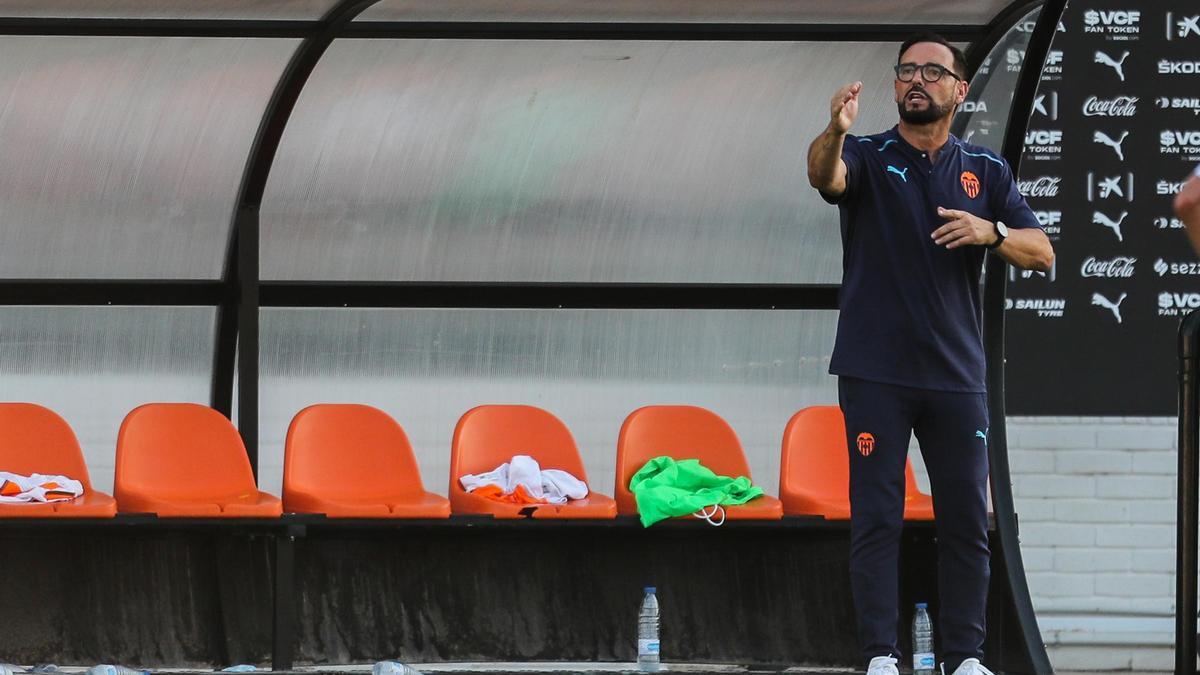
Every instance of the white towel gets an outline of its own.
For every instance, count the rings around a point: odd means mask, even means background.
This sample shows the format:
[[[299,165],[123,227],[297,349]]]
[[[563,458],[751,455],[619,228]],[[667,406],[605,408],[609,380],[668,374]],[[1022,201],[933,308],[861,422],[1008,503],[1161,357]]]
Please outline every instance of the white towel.
[[[582,499],[588,495],[589,490],[586,484],[568,472],[555,469],[541,470],[536,460],[526,455],[516,455],[510,461],[486,473],[465,475],[459,478],[463,488],[469,492],[486,485],[494,485],[499,487],[505,495],[512,494],[518,485],[522,485],[529,496],[555,504],[564,504],[570,499]]]
[[[64,476],[33,474],[27,476],[8,472],[0,471],[0,503],[50,502],[67,501],[82,495],[84,491],[81,482]]]

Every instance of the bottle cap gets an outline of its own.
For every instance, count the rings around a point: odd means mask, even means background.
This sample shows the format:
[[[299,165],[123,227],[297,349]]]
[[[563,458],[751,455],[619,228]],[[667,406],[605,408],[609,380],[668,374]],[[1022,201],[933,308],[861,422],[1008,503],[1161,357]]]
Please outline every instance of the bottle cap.
[[[919,602],[917,603],[916,604],[916,608],[919,609],[927,609],[927,603],[923,602]]]
[[[656,587],[652,586],[647,586],[643,589],[645,593],[654,594],[656,591]]]

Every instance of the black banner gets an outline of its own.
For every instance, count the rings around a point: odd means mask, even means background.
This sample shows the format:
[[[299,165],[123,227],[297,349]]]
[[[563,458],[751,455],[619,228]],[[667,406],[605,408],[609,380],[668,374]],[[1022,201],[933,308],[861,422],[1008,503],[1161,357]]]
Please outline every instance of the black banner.
[[[1009,270],[1007,313],[1007,410],[1013,415],[1174,415],[1176,411],[1176,334],[1181,317],[1200,305],[1200,265],[1171,209],[1173,198],[1200,158],[1200,7],[1196,3],[1090,0],[1069,5],[1058,28],[1027,127],[1018,185],[1054,243],[1057,262],[1048,274]]]

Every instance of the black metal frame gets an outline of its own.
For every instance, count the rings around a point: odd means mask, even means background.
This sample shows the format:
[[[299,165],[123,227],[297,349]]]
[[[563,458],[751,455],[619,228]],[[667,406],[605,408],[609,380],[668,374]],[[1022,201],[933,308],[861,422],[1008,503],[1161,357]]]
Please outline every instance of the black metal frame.
[[[882,41],[901,40],[918,29],[933,30],[953,41],[972,42],[983,38],[988,27],[966,24],[915,25],[909,24],[843,24],[778,22],[756,23],[700,22],[572,22],[545,21],[517,22],[495,21],[359,21],[345,26],[335,37],[399,39],[417,38],[428,39],[649,40],[762,41]],[[323,31],[342,9],[335,7],[319,20],[236,19],[36,18],[0,17],[0,35],[164,37],[281,38],[308,39]],[[351,22],[361,10],[346,19]]]
[[[261,307],[443,308],[570,309],[836,309],[839,287],[831,284],[705,284],[631,283],[573,283],[383,282],[276,282],[260,283]]]
[[[410,39],[600,40],[727,41],[835,41],[900,42],[919,28],[914,25],[765,23],[742,23],[588,22],[516,22],[486,21],[404,22],[360,21],[349,25],[341,37],[353,38]],[[951,41],[971,42],[983,38],[984,30],[975,25],[937,25],[920,27],[938,32]]]
[[[353,22],[353,18],[378,0],[343,0],[319,21],[62,19],[0,19],[0,35],[55,35],[303,38],[273,91],[249,154],[234,209],[222,280],[216,281],[0,280],[0,305],[61,305],[100,304],[217,306],[211,401],[226,416],[232,413],[234,373],[238,369],[238,425],[257,476],[258,416],[258,324],[260,307],[434,307],[674,309],[836,309],[838,286],[827,284],[417,283],[397,282],[261,282],[259,278],[259,211],[270,170],[290,114],[317,63],[335,38],[654,40],[898,41],[919,27],[906,25],[437,22]],[[990,255],[984,297],[991,436],[991,476],[997,531],[1010,594],[1017,610],[1028,659],[1036,673],[1051,672],[1030,600],[1020,554],[1008,463],[1004,416],[1003,349],[1004,262]],[[1023,123],[1029,117],[1040,71],[1066,0],[1015,0],[986,26],[932,26],[951,40],[973,42],[968,54],[971,74],[1012,23],[1039,4],[1044,7],[1030,40],[1007,127],[1003,153],[1016,174],[1022,149]],[[294,616],[276,616],[276,664],[290,664],[290,648],[280,642],[294,624]],[[284,521],[289,529],[276,550],[282,563],[292,560],[288,543],[303,534],[303,524]],[[278,593],[288,586],[290,578],[281,574],[276,580]]]
[[[0,35],[75,36],[166,37],[272,38],[306,38],[322,24],[317,21],[231,19],[144,19],[102,18],[40,18],[0,18]]]
[[[998,255],[988,255],[984,293],[984,343],[987,356],[987,379],[990,426],[989,433],[989,457],[993,507],[1009,591],[1016,607],[1023,639],[1035,672],[1052,673],[1053,669],[1047,656],[1031,601],[1020,549],[1018,528],[1008,458],[1005,404],[1004,357],[1004,307],[1007,265]],[[1023,152],[1025,127],[1032,112],[1034,98],[1040,82],[1042,69],[1067,0],[1046,0],[1030,38],[1009,113],[1002,152],[1014,175],[1018,175]]]
[[[1200,499],[1200,399],[1200,311],[1193,311],[1180,324],[1178,344],[1179,370],[1178,417],[1178,445],[1176,567],[1175,670],[1176,675],[1195,675],[1197,668],[1197,592],[1198,514]]]
[[[225,261],[223,277],[221,282],[224,294],[216,316],[210,400],[213,408],[228,418],[233,419],[233,394],[238,324],[239,290],[241,286],[238,262],[239,258],[236,231],[231,234]]]
[[[968,66],[967,81],[971,80],[991,51],[1007,33],[1016,22],[1030,12],[1044,4],[1044,0],[1013,0],[1013,2],[1008,6],[989,23],[984,39],[971,43],[965,53]]]
[[[258,417],[259,225],[259,211],[272,164],[285,128],[297,101],[313,70],[338,33],[361,12],[379,0],[341,0],[313,28],[293,54],[274,90],[250,150],[235,204],[225,269],[225,283],[236,296],[236,312],[226,304],[218,315],[213,364],[226,369],[219,373],[214,367],[212,390],[213,406],[228,415],[232,412],[233,367],[236,353],[237,372],[241,374],[238,395],[238,424],[256,479],[258,472]]]
[[[225,300],[225,288],[220,282],[203,280],[130,280],[108,279],[0,279],[0,306],[29,305],[110,305],[133,306],[218,306]]]

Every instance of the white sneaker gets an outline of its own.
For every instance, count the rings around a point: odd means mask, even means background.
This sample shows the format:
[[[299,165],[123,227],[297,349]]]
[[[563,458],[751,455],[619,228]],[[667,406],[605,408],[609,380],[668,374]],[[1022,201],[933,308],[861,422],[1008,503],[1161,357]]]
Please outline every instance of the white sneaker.
[[[969,658],[964,660],[954,672],[953,675],[994,675],[994,673],[982,665],[978,659],[974,658]]]
[[[867,675],[900,675],[896,664],[898,663],[897,659],[890,656],[878,656],[871,659],[867,671]]]

